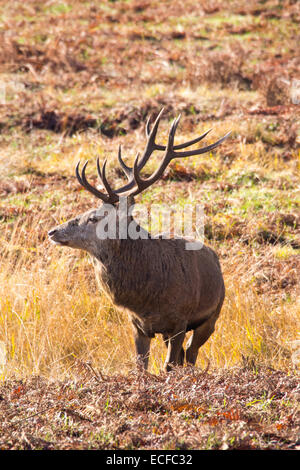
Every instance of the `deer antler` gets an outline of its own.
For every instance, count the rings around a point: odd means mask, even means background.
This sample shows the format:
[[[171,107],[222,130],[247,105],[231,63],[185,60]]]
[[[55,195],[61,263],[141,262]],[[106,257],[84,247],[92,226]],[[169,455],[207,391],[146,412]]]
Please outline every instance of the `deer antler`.
[[[151,130],[150,127],[150,123],[151,115],[148,119],[146,125],[146,132],[147,142],[145,150],[143,155],[137,166],[139,172],[142,170],[148,161],[152,153],[156,150],[162,151],[166,150],[166,146],[156,144],[155,140],[159,123],[164,109],[163,107],[158,115]],[[118,158],[121,166],[124,172],[129,180],[129,183],[115,192],[118,194],[127,191],[133,188],[136,184],[134,177],[133,167],[131,168],[126,165],[122,159],[121,152],[121,147],[119,147],[119,151]],[[192,140],[182,144],[174,146],[174,150],[182,149],[192,145],[198,142],[204,138],[211,130],[210,129],[198,137]],[[136,158],[139,156],[137,154]]]
[[[136,156],[133,167],[128,167],[122,159],[121,150],[121,146],[119,147],[118,158],[121,167],[128,179],[128,183],[121,188],[113,190],[107,180],[105,172],[107,160],[105,160],[101,172],[99,161],[97,158],[97,170],[100,179],[107,192],[106,195],[89,184],[86,178],[85,172],[88,161],[86,161],[82,169],[82,175],[79,174],[79,161],[76,167],[76,175],[81,185],[86,189],[104,202],[112,204],[118,202],[121,195],[127,196],[131,195],[135,196],[156,182],[161,176],[172,159],[177,158],[184,158],[205,153],[215,148],[223,142],[230,134],[229,132],[215,143],[199,149],[184,151],[177,151],[189,147],[203,139],[210,131],[210,129],[200,136],[190,141],[178,145],[174,145],[175,134],[180,120],[180,114],[173,122],[169,132],[168,141],[167,146],[160,145],[156,144],[155,140],[159,123],[163,112],[163,108],[158,115],[151,130],[149,117],[146,124],[146,131],[147,143],[143,154],[141,158],[139,152]],[[140,173],[155,150],[161,151],[165,151],[163,158],[159,166],[149,178],[145,179],[141,178]]]

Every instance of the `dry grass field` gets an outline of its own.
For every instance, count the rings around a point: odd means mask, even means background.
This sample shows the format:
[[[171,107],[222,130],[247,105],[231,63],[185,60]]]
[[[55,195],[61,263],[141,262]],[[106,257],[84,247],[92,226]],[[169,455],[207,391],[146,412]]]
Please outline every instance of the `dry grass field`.
[[[300,217],[299,213],[300,115],[299,2],[291,0],[242,1],[142,0],[112,1],[0,1],[0,264],[0,448],[5,449],[278,449],[299,448],[299,319]],[[150,113],[156,114],[163,106],[165,110],[160,129],[160,140],[165,143],[171,119],[182,113],[177,135],[178,144],[212,128],[204,143],[210,144],[231,129],[231,137],[212,153],[172,163],[161,180],[137,198],[150,209],[151,203],[203,203],[205,215],[204,240],[218,252],[224,273],[227,295],[215,332],[200,351],[196,369],[183,368],[166,375],[160,373],[166,352],[160,336],[152,341],[149,373],[137,373],[134,363],[134,344],[126,312],[117,311],[109,299],[97,290],[92,267],[86,254],[50,244],[46,232],[60,222],[97,205],[97,200],[81,188],[75,176],[76,161],[90,159],[89,178],[96,184],[96,157],[108,158],[108,177],[116,188],[122,180],[116,155],[120,143],[129,164],[145,144],[145,122]],[[144,173],[151,174],[161,158],[155,154]]]

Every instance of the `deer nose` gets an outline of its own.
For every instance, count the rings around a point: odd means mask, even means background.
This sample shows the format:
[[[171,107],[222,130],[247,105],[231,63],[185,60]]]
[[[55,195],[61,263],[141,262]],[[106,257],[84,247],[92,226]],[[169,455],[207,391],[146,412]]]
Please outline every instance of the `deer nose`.
[[[55,229],[48,231],[48,235],[51,236],[55,234],[57,230]]]

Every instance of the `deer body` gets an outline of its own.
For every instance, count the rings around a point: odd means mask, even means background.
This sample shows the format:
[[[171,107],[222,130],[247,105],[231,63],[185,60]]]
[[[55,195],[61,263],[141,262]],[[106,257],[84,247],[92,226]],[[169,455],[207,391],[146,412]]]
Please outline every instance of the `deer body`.
[[[186,239],[177,239],[153,238],[145,230],[142,238],[135,239],[119,237],[119,229],[115,238],[98,238],[97,225],[104,217],[96,210],[92,210],[55,228],[49,232],[49,236],[55,243],[85,250],[92,256],[96,275],[98,281],[117,306],[125,307],[128,311],[132,321],[138,361],[147,369],[151,338],[158,333],[162,334],[168,349],[165,366],[168,371],[174,364],[183,365],[185,354],[182,344],[187,331],[194,330],[186,349],[186,361],[190,364],[195,365],[199,347],[211,336],[222,306],[225,294],[224,282],[218,257],[213,250],[204,245],[199,250],[186,250]],[[107,183],[104,164],[102,172],[97,161],[98,172],[108,192],[108,196],[90,186],[85,177],[85,164],[81,177],[77,167],[76,172],[80,183],[87,189],[105,202],[111,216],[116,216],[117,225],[120,226],[120,216],[118,209],[120,198],[124,193],[133,196],[153,183],[152,178],[143,181],[138,173],[145,163],[154,149],[166,151],[162,166],[155,172],[155,180],[160,177],[171,151],[172,158],[179,155],[174,150],[173,140],[178,120],[172,126],[167,148],[157,145],[154,141],[161,112],[151,132],[147,123],[148,142],[142,161],[137,157],[133,168],[126,167],[119,152],[119,160],[129,181],[121,190],[113,191]],[[126,213],[127,222],[136,224],[133,218]],[[176,147],[181,148],[193,144],[187,143]],[[213,146],[220,144],[224,137]]]
[[[199,251],[185,251],[185,241],[179,239],[167,240],[150,239],[152,240],[122,240],[120,250],[116,249],[108,261],[101,261],[101,257],[96,256],[95,269],[99,281],[116,305],[125,307],[131,311],[132,318],[146,336],[153,337],[155,333],[170,334],[182,324],[185,330],[193,329],[216,310],[224,294],[224,286],[219,263],[214,252],[205,246]]]

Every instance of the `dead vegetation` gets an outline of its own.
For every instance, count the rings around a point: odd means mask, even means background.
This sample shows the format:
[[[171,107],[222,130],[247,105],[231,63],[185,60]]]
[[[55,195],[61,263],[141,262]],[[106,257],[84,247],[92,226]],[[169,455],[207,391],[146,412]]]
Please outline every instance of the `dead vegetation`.
[[[76,367],[80,375],[75,381],[49,382],[40,377],[33,377],[27,380],[11,381],[0,386],[0,411],[2,416],[0,445],[1,449],[66,449],[173,449],[266,450],[299,450],[299,414],[297,404],[299,400],[299,383],[295,376],[266,368],[257,368],[254,364],[225,371],[202,372],[193,368],[172,371],[168,376],[154,376],[148,373],[133,372],[126,377],[122,375],[101,376],[87,364],[78,363]]]

